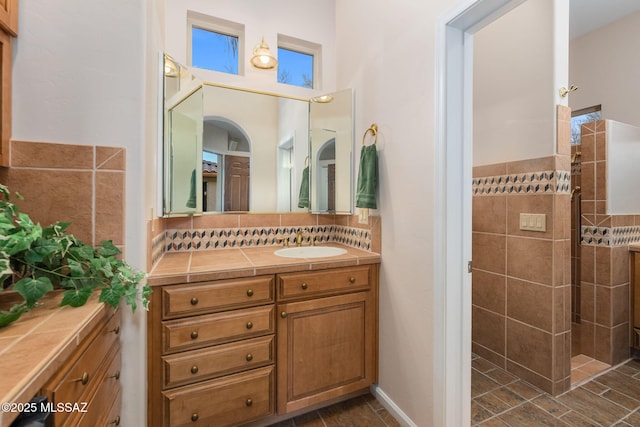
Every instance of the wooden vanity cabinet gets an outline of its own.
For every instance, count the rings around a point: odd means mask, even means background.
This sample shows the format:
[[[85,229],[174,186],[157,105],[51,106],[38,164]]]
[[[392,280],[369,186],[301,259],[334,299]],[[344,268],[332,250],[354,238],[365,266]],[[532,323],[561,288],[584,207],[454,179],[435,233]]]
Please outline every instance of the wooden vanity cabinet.
[[[148,316],[149,362],[149,393],[148,426],[224,426],[239,425],[272,415],[275,410],[275,348],[274,275],[246,278],[161,286],[152,295],[151,308]]]
[[[43,387],[42,394],[46,395],[50,403],[56,410],[54,414],[54,423],[55,427],[70,426],[97,426],[116,425],[120,420],[121,392],[120,378],[121,356],[119,336],[120,328],[120,314],[111,310],[110,314],[95,327],[51,379]]]
[[[277,365],[277,413],[282,414],[294,411],[366,389],[377,380],[377,310],[378,265],[372,265],[277,275],[278,290]]]
[[[345,396],[366,392],[371,384],[377,382],[377,360],[378,264],[337,268],[195,283],[158,286],[153,293],[148,316],[149,385],[148,426],[205,426],[268,425],[280,415],[337,400]]]
[[[640,252],[636,251],[630,251],[631,283],[631,298],[632,316],[631,341],[631,350],[632,356],[636,357],[640,356]]]

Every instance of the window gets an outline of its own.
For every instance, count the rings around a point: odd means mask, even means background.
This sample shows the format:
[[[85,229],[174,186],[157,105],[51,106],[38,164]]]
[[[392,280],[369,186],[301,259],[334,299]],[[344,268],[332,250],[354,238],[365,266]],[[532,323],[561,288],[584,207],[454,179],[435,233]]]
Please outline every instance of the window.
[[[189,57],[188,61],[190,66],[198,68],[238,75],[243,73],[243,66],[239,59],[242,57],[243,45],[244,25],[235,23],[195,12],[187,11]]]
[[[314,59],[313,55],[307,54],[278,47],[278,82],[293,85],[309,88],[313,88],[313,65]]]
[[[601,120],[602,117],[601,112],[601,105],[597,105],[595,106],[573,111],[571,121],[571,144],[576,145],[581,143],[581,125],[585,123]]]
[[[238,74],[238,37],[231,36],[192,26],[192,66],[195,67],[234,74]]]
[[[286,36],[278,35],[278,82],[312,89],[319,88],[319,67],[320,45]]]

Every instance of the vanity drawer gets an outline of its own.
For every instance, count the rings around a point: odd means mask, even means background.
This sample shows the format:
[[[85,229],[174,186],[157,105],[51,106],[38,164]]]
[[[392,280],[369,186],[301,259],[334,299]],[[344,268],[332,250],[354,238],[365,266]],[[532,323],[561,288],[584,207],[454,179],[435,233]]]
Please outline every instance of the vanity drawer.
[[[101,370],[100,384],[97,390],[87,405],[87,412],[78,414],[81,415],[80,421],[75,421],[69,425],[80,427],[92,427],[100,425],[108,425],[109,418],[113,406],[121,403],[114,401],[120,398],[121,386],[120,382],[121,360],[120,345],[116,345],[109,354],[105,369]]]
[[[282,300],[298,298],[310,296],[316,296],[365,290],[370,287],[369,280],[369,266],[360,266],[358,267],[352,267],[327,270],[321,270],[310,272],[281,274],[277,276],[278,292],[278,300]]]
[[[163,314],[164,318],[174,318],[179,316],[210,313],[236,308],[240,308],[262,304],[267,304],[274,301],[273,290],[273,275],[245,279],[225,280],[195,284],[168,286],[163,287],[163,303],[164,307]]]
[[[163,352],[166,354],[188,349],[192,349],[235,341],[242,339],[270,334],[274,334],[274,305],[264,306],[237,310],[176,320],[165,321],[162,325]]]
[[[72,362],[68,365],[61,368],[56,376],[43,388],[43,392],[49,396],[51,402],[60,403],[88,402],[102,379],[107,361],[105,359],[110,350],[115,347],[119,350],[118,336],[120,328],[120,316],[117,312],[99,331],[86,348],[76,357],[71,358]],[[54,414],[55,425],[62,425],[71,413],[62,411]]]
[[[168,388],[214,378],[267,365],[274,363],[274,335],[264,337],[254,338],[204,349],[180,353],[163,357],[164,388]]]
[[[274,410],[274,368],[270,366],[228,376],[194,385],[163,392],[165,413],[163,418],[165,427],[195,426],[229,426],[241,424],[273,414]]]

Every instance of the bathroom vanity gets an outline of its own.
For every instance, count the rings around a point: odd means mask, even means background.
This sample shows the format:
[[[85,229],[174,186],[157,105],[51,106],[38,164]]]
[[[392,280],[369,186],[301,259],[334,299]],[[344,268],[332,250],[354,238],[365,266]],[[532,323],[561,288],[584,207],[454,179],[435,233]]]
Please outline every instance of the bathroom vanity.
[[[345,246],[345,253],[339,256],[320,258],[285,258],[275,255],[273,247],[166,253],[151,273],[150,283],[154,288],[148,318],[149,426],[267,425],[280,419],[366,392],[377,379],[377,331],[379,255]]]

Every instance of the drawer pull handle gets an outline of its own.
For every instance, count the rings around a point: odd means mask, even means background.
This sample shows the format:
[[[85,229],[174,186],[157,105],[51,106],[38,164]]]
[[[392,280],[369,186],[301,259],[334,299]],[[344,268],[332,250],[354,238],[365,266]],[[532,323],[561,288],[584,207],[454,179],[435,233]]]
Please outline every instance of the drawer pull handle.
[[[119,335],[120,330],[120,326],[118,325],[114,327],[115,328],[111,330],[108,332],[112,332],[116,335]]]
[[[283,319],[287,317],[287,313],[283,311],[282,313],[281,311],[281,316]]]
[[[248,297],[252,297],[254,295],[254,291],[252,289],[248,289],[246,293]]]
[[[349,282],[353,284],[354,283],[356,282],[356,278],[353,276],[352,275],[349,279]]]
[[[197,374],[199,370],[198,366],[197,365],[193,365],[190,370],[192,374]]]
[[[253,328],[253,324],[250,320],[249,322],[247,322],[246,327],[247,329],[251,329]]]
[[[198,338],[198,332],[196,331],[192,331],[190,335],[191,339],[195,339],[194,340]]]
[[[302,283],[301,286],[302,289],[304,290],[308,289],[308,284],[306,283]]]
[[[251,407],[253,403],[252,399],[248,398],[246,401],[246,405],[247,407]]]
[[[198,298],[194,297],[190,300],[191,305],[195,306],[196,305],[197,305],[199,301]]]
[[[114,375],[110,376],[110,378],[114,378],[115,380],[119,380],[120,376],[120,371],[117,371]]]
[[[253,355],[250,353],[249,352],[246,356],[246,360],[249,362],[253,360]]]
[[[116,416],[116,418],[109,424],[114,424],[115,426],[119,426],[120,424],[120,420],[121,422],[120,416]]]
[[[75,382],[81,382],[81,383],[83,386],[87,384],[89,380],[89,373],[85,371],[80,378],[76,379]]]
[[[199,415],[197,413],[193,413],[191,416],[191,418],[192,422],[196,422],[199,418]]]

